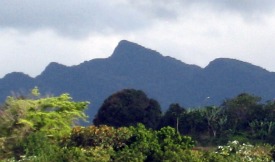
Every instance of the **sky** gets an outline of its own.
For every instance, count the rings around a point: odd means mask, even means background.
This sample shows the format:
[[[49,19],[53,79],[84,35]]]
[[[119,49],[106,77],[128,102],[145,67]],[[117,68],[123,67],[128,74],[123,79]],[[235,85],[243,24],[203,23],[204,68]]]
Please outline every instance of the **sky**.
[[[0,0],[0,79],[10,72],[23,72],[33,77],[39,75],[50,62],[57,62],[69,66],[76,65],[95,58],[106,58],[110,56],[120,40],[128,40],[157,51],[166,56],[170,56],[189,64],[193,64],[204,67],[216,58],[233,58],[254,64],[275,73],[275,0],[269,0],[103,0],[25,0]]]

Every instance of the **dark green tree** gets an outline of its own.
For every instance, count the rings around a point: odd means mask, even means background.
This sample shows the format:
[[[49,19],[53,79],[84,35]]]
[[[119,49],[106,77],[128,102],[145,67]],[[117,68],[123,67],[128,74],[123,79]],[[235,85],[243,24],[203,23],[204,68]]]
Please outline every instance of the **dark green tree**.
[[[117,161],[142,161],[146,162],[163,161],[190,161],[188,157],[191,153],[189,150],[194,147],[195,143],[190,136],[183,136],[176,132],[175,128],[168,127],[164,127],[158,130],[147,129],[143,124],[139,124],[135,127],[129,127],[132,131],[132,136],[128,142],[128,147],[126,147],[117,153]]]
[[[240,130],[248,128],[251,117],[252,114],[256,114],[252,112],[257,112],[256,110],[259,108],[261,108],[260,103],[261,99],[260,97],[251,95],[246,93],[243,93],[239,95],[232,99],[229,99],[223,102],[223,103],[221,106],[227,115],[228,117],[228,127],[229,127],[235,132],[236,130]]]
[[[93,121],[95,125],[108,125],[116,127],[129,126],[133,126],[139,123],[143,123],[147,127],[151,128],[156,129],[159,124],[161,117],[161,110],[160,106],[156,100],[149,99],[144,92],[140,90],[130,89],[125,89],[114,94],[108,97],[100,108],[98,112]]]
[[[177,103],[173,103],[175,104],[171,104],[168,109],[165,113],[163,117],[162,118],[160,127],[169,126],[173,127],[174,128],[179,132],[180,119],[183,114],[186,113],[186,109],[182,107]]]
[[[202,113],[203,113],[206,119],[208,126],[209,131],[209,135],[214,137],[215,139],[217,135],[217,133],[221,133],[223,131],[223,127],[226,123],[227,121],[227,117],[224,113],[223,115],[221,108],[212,106],[209,106],[202,109]]]
[[[179,129],[182,134],[188,134],[193,136],[197,136],[202,134],[208,131],[208,127],[207,120],[205,116],[204,111],[201,109],[191,109],[193,110],[189,110],[186,114],[185,112],[181,118],[180,117],[180,122],[184,124],[181,124],[179,128]]]
[[[271,101],[268,101],[264,106],[264,112],[266,116],[264,117],[266,117],[268,121],[274,121],[275,123],[275,100]]]

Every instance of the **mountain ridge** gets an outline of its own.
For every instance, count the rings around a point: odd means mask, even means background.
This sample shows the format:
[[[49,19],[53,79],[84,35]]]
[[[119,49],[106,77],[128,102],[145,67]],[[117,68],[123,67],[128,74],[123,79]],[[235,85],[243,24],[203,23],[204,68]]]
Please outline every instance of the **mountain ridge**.
[[[87,100],[91,102],[91,106],[86,112],[93,118],[99,107],[108,96],[122,89],[129,88],[133,88],[142,90],[149,96],[159,101],[164,111],[172,103],[178,103],[186,107],[196,107],[208,104],[220,104],[225,99],[244,92],[251,93],[263,97],[264,101],[275,97],[275,74],[255,65],[234,59],[224,58],[219,58],[212,61],[204,68],[198,66],[185,63],[169,56],[162,56],[159,52],[144,47],[135,43],[124,40],[122,40],[114,50],[113,54],[107,58],[89,60],[78,65],[70,66],[63,65],[55,62],[50,63],[41,74],[34,78],[22,73],[7,74],[4,78],[0,79],[0,101],[4,101],[5,97],[9,95],[12,91],[27,92],[36,85],[43,92],[57,95],[66,92],[70,93],[75,100]],[[8,82],[6,78],[12,78]],[[210,98],[206,101],[209,96]]]

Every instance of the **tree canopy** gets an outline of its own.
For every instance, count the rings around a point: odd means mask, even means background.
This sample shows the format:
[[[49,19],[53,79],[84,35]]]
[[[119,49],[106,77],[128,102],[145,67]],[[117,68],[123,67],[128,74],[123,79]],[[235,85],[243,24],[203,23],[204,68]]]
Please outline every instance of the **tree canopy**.
[[[62,94],[56,97],[52,96],[41,97],[38,89],[34,88],[30,96],[8,97],[5,103],[0,106],[0,161],[6,162],[11,161],[40,161],[44,162],[55,161],[64,161],[68,162],[79,161],[85,162],[108,161],[180,161],[201,162],[250,161],[269,162],[275,159],[275,147],[267,144],[263,145],[264,141],[274,145],[275,125],[275,105],[273,100],[264,105],[259,103],[258,97],[247,94],[242,94],[226,101],[221,107],[210,106],[191,110],[186,110],[178,104],[171,104],[165,115],[161,117],[161,112],[157,101],[150,99],[141,91],[131,89],[118,92],[106,99],[103,105],[106,104],[101,115],[106,115],[109,122],[131,127],[109,126],[105,125],[77,126],[77,121],[81,119],[85,120],[84,110],[89,102],[74,102],[68,94]],[[160,117],[170,126],[162,126],[155,130],[154,129],[159,122]],[[248,139],[253,145],[247,143]],[[220,145],[214,150],[215,145]],[[105,118],[100,121],[104,123]],[[117,114],[107,114],[114,112]],[[241,127],[236,128],[236,124]],[[209,145],[213,149],[209,150]]]
[[[117,127],[126,126],[132,126],[138,123],[143,123],[146,127],[153,128],[157,128],[158,125],[161,118],[161,111],[159,103],[153,99],[149,99],[145,93],[141,90],[129,89],[125,89],[114,94],[108,97],[103,103],[93,121],[95,125],[100,125],[104,124]]]
[[[84,112],[89,102],[74,102],[69,94],[62,94],[56,97],[51,96],[47,97],[41,97],[38,88],[34,88],[30,96],[28,97],[17,97],[15,96],[7,98],[0,111],[0,137],[4,144],[5,148],[15,149],[16,145],[21,142],[31,134],[39,132],[43,134],[52,138],[57,138],[70,133],[72,127],[81,119],[85,120],[87,117]]]

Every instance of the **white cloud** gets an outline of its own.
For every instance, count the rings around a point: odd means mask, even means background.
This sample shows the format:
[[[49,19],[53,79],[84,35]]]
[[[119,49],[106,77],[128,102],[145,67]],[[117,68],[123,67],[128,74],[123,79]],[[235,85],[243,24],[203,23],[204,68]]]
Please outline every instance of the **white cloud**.
[[[14,30],[6,30],[1,32],[0,33],[0,42],[1,56],[0,65],[1,63],[0,77],[2,77],[7,73],[15,71],[24,72],[32,76],[35,76],[41,73],[47,65],[51,62],[58,62],[67,65],[75,65],[87,60],[94,59],[92,58],[108,57],[119,40],[115,35],[106,37],[102,36],[92,36],[85,39],[77,40],[63,38],[57,35],[53,32],[48,30],[46,31],[37,31],[32,33],[24,34]]]

